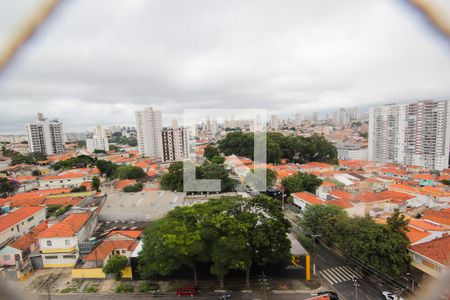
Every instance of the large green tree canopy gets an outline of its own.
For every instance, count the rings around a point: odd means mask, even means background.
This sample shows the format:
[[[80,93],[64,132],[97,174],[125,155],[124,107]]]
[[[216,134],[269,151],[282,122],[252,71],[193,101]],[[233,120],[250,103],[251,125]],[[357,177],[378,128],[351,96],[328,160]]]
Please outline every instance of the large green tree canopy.
[[[315,193],[317,187],[321,185],[322,181],[321,179],[314,175],[300,172],[298,172],[290,176],[284,178],[281,183],[286,192],[293,193],[298,192],[307,191],[311,193]]]
[[[279,163],[282,159],[286,159],[290,162],[299,163],[305,163],[313,161],[334,164],[338,164],[337,152],[336,147],[322,136],[314,135],[310,137],[294,136],[285,136],[280,133],[267,133],[267,161],[270,163]],[[248,157],[254,159],[254,133],[230,132],[219,143],[219,150],[226,155],[235,155]]]
[[[232,270],[239,270],[246,271],[248,284],[252,264],[265,265],[271,263],[283,262],[289,260],[290,248],[290,242],[286,235],[290,226],[277,205],[271,198],[264,196],[259,196],[249,200],[238,197],[224,197],[201,204],[183,207],[177,207],[164,218],[149,225],[144,232],[144,242],[143,249],[140,253],[141,270],[143,274],[151,276],[156,274],[167,275],[184,265],[192,267],[195,281],[196,277],[196,262],[209,262],[211,266],[210,272],[218,276],[221,286],[224,286],[224,276]]]

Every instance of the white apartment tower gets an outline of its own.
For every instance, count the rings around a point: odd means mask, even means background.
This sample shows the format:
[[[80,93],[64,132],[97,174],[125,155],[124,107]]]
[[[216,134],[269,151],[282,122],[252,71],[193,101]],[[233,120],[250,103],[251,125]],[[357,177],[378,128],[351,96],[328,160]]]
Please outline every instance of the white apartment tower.
[[[168,162],[179,161],[189,157],[189,151],[187,131],[184,127],[172,127],[170,128],[165,128],[161,131],[162,149],[162,162]]]
[[[65,152],[64,143],[63,137],[64,137],[63,129],[63,125],[56,119],[50,121],[44,117],[42,113],[38,113],[37,118],[35,123],[31,123],[27,124],[26,128],[28,140],[28,146],[30,152],[40,152],[49,155],[60,154]]]
[[[422,101],[411,104],[397,105],[389,105],[371,108],[369,116],[369,160],[379,162],[391,162],[421,166],[430,169],[442,170],[448,167],[449,163],[450,133],[450,107],[448,101]]]
[[[162,119],[162,115],[161,111],[152,110],[151,106],[144,109],[135,112],[138,147],[138,152],[142,155],[153,158],[162,158],[162,151],[161,153],[162,145],[161,141]]]
[[[95,129],[94,130],[94,134],[92,138],[88,139],[86,139],[86,146],[88,151],[92,153],[96,150],[100,150],[109,151],[109,144],[107,136],[105,131],[101,125],[97,125]]]

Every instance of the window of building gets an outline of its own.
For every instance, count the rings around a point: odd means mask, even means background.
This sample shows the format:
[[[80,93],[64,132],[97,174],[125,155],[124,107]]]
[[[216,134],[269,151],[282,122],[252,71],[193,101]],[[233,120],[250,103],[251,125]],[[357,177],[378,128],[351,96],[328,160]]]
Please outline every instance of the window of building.
[[[126,250],[123,250],[120,252],[125,253],[126,253]]]
[[[28,217],[27,221],[30,222],[34,220],[34,216],[33,216],[29,218]]]
[[[54,255],[50,256],[45,256],[45,259],[58,259],[58,256],[57,255]]]
[[[11,259],[11,256],[9,255],[3,255],[3,260],[6,261],[7,261]]]
[[[63,255],[63,258],[66,259],[76,259],[76,255]]]
[[[68,246],[70,246],[70,241],[66,239],[65,241],[65,245]]]
[[[52,246],[52,243],[49,239],[47,242],[47,246]]]

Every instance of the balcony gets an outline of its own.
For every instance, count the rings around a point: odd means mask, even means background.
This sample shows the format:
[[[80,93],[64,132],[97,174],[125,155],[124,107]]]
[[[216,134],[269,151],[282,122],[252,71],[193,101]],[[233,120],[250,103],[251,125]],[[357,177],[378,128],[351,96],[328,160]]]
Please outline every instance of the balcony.
[[[76,247],[74,245],[73,247],[59,248],[41,248],[41,251],[39,251],[43,254],[56,253],[76,253],[77,251]]]

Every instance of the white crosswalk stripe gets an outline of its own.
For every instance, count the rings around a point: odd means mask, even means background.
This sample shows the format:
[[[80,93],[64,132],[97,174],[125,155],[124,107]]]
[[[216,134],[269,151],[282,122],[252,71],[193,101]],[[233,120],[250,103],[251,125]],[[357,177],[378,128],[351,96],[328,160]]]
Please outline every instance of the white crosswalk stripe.
[[[348,266],[337,266],[339,267],[335,267],[319,271],[319,274],[325,278],[329,283],[333,285],[342,282],[351,281],[354,277],[358,278],[362,277],[360,273],[354,270]]]

